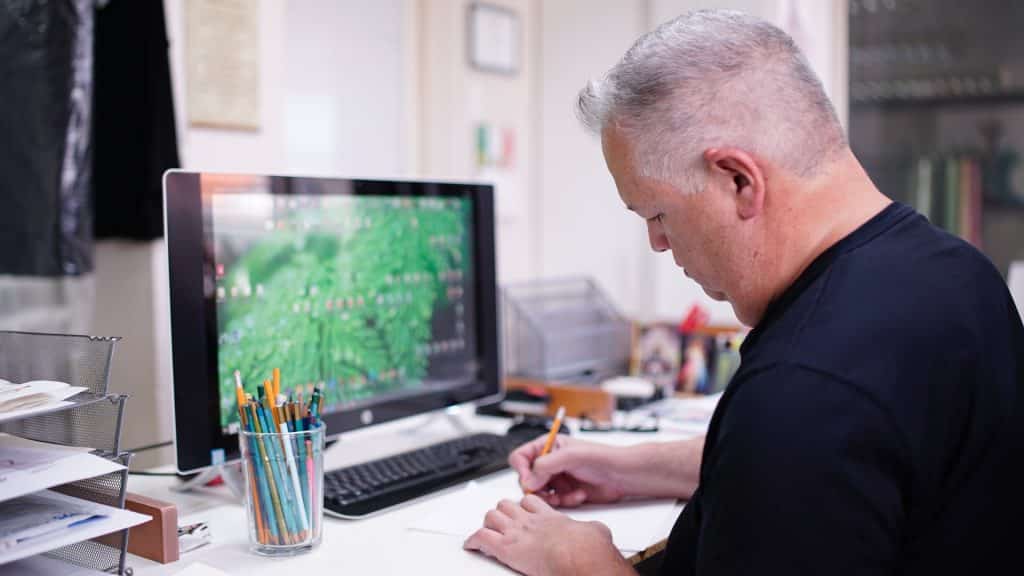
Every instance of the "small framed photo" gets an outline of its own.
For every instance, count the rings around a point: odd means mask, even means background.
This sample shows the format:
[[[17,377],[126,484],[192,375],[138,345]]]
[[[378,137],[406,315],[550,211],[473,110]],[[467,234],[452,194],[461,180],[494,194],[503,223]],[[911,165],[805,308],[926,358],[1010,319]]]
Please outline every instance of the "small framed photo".
[[[681,337],[676,325],[668,322],[656,322],[635,325],[633,346],[631,358],[631,374],[651,380],[661,391],[670,393],[674,389],[676,380],[681,364]]]
[[[739,348],[745,335],[743,330],[715,329],[704,328],[680,334],[682,355],[677,386],[677,391],[686,394],[715,394],[723,392],[739,367],[740,361]]]
[[[506,7],[474,1],[469,7],[467,21],[469,62],[475,68],[482,71],[511,75],[518,74],[520,67],[520,24],[518,14]]]

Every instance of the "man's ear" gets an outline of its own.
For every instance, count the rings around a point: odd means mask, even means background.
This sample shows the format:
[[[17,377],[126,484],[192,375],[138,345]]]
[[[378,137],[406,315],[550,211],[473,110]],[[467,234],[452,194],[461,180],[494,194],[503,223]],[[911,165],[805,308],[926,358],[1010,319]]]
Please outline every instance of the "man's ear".
[[[760,214],[763,210],[766,191],[764,175],[760,167],[750,154],[737,148],[710,148],[705,151],[703,157],[709,172],[728,177],[731,181],[736,203],[737,215],[744,220],[752,218]]]

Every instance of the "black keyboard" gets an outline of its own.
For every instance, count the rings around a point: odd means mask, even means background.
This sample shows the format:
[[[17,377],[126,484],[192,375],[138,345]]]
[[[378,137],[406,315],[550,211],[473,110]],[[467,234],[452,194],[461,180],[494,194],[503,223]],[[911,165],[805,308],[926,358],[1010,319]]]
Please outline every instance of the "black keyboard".
[[[329,513],[348,518],[358,518],[457,484],[492,473],[507,467],[507,457],[512,450],[528,438],[482,433],[476,433],[385,458],[324,472],[324,507]]]

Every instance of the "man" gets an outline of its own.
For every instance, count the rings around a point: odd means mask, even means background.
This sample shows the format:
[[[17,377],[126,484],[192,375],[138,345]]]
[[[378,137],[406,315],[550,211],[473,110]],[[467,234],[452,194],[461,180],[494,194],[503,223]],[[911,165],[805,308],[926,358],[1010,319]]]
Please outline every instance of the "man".
[[[1015,565],[1024,490],[1024,330],[1001,276],[975,248],[937,229],[910,208],[891,202],[874,187],[847,145],[832,106],[792,40],[776,27],[735,12],[709,11],[683,16],[642,37],[605,78],[580,92],[581,119],[600,133],[606,162],[626,206],[647,221],[652,249],[666,251],[712,298],[729,301],[740,320],[754,328],[742,347],[742,365],[720,401],[705,441],[612,449],[565,437],[550,454],[539,458],[540,440],[521,447],[509,458],[525,490],[536,491],[519,502],[502,501],[465,544],[527,574],[631,574],[601,524],[574,522],[552,508],[633,497],[677,497],[690,499],[668,540],[662,571],[666,574],[886,574],[987,573],[993,566]]]

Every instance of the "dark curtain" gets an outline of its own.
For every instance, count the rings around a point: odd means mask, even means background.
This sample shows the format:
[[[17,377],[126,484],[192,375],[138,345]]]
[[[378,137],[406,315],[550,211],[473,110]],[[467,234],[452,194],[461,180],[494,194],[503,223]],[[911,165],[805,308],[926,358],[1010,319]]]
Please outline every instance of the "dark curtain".
[[[28,0],[10,0],[0,3],[0,219],[0,274],[24,276],[54,276],[87,274],[92,268],[92,220],[89,202],[90,168],[90,122],[92,79],[93,0],[58,0],[47,2]]]
[[[179,166],[163,0],[114,0],[97,12],[95,43],[95,90],[94,99],[95,135],[93,177],[95,238],[117,238],[149,240],[163,235],[162,190],[162,174],[167,169]]]

